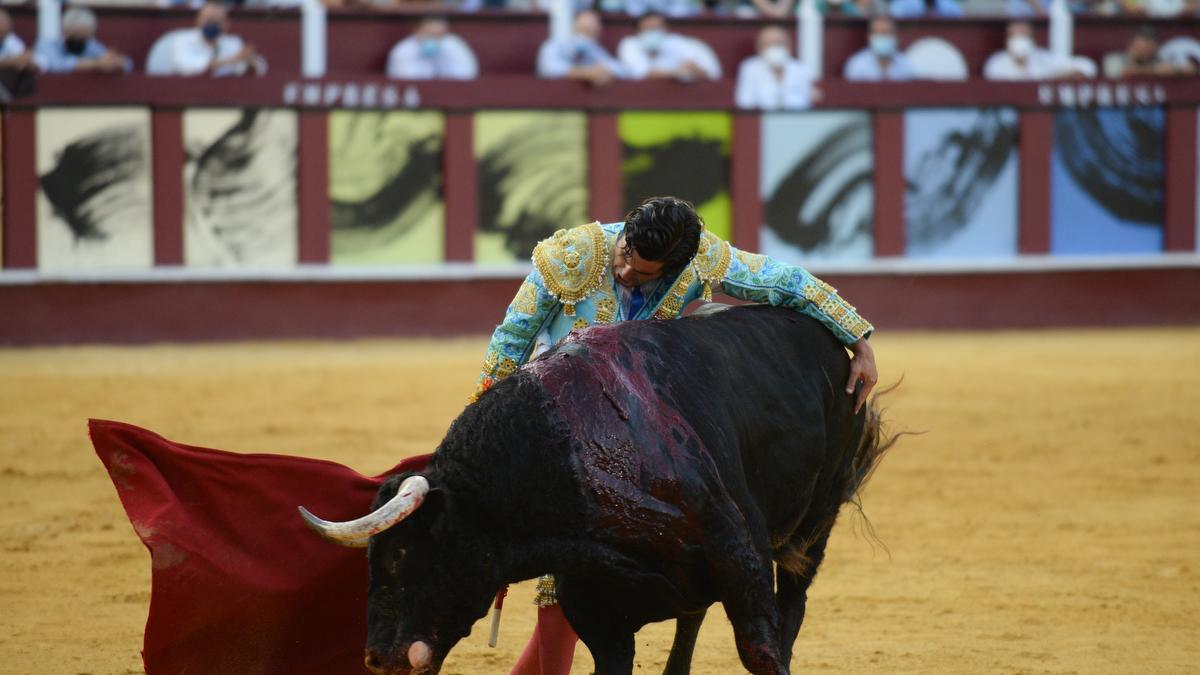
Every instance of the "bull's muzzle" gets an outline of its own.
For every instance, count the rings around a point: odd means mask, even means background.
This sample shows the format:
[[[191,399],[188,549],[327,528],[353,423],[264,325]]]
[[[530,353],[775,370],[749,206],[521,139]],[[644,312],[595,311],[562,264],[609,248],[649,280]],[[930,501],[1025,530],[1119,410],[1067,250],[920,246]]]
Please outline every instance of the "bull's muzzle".
[[[433,662],[432,650],[425,642],[417,641],[410,645],[406,655],[408,660],[407,666],[399,664],[389,664],[387,659],[374,649],[368,649],[364,659],[364,666],[370,671],[379,675],[392,675],[396,673],[411,673],[415,675],[429,672]]]

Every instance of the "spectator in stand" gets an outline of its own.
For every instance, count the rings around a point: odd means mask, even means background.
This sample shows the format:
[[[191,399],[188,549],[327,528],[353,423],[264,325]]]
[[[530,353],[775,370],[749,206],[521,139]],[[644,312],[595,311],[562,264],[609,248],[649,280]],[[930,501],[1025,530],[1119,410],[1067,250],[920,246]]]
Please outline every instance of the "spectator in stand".
[[[32,94],[34,90],[34,79],[38,70],[32,55],[23,42],[12,30],[11,18],[6,10],[0,8],[0,102],[6,102],[15,97]]]
[[[539,50],[537,68],[539,77],[551,79],[572,79],[585,81],[595,86],[602,86],[617,78],[624,78],[624,68],[599,42],[602,26],[599,14],[591,10],[586,10],[577,14],[573,23],[572,36],[566,41],[547,40]]]
[[[623,38],[618,47],[618,57],[632,79],[673,79],[684,82],[706,79],[716,80],[722,76],[719,62],[710,48],[700,40],[668,32],[667,20],[662,14],[651,12],[641,17],[638,22],[638,34]]]
[[[1159,53],[1159,39],[1153,27],[1146,25],[1136,30],[1126,50],[1125,61],[1121,71],[1122,78],[1146,77],[1183,77],[1197,75],[1196,65],[1190,62],[1174,63],[1164,60]]]
[[[1039,48],[1034,41],[1033,25],[1026,21],[1014,21],[1008,24],[1006,49],[989,57],[983,69],[983,77],[988,80],[1045,80],[1081,76],[1071,62],[1057,57],[1047,50]]]
[[[469,80],[478,76],[478,65],[474,53],[464,40],[449,32],[447,20],[441,18],[426,18],[421,21],[411,35],[397,43],[388,56],[387,75],[392,78],[413,80],[446,79]]]
[[[860,18],[871,15],[873,6],[873,0],[817,0],[816,5],[819,13],[825,16],[836,16]],[[798,4],[798,0],[751,0],[754,6],[762,15],[773,18],[794,18]]]
[[[35,49],[34,60],[38,68],[45,72],[54,73],[89,72],[107,74],[118,74],[130,71],[133,65],[129,58],[118,52],[107,48],[94,37],[97,29],[97,18],[89,8],[75,6],[68,9],[62,16],[62,38],[40,40]]]
[[[31,52],[27,49],[25,44],[12,30],[11,17],[5,9],[0,8],[0,68],[10,70],[27,71],[36,69]]]
[[[915,79],[916,74],[906,56],[899,50],[895,24],[889,16],[875,16],[869,23],[868,47],[854,54],[847,62],[844,68],[844,79],[854,81],[903,81]]]
[[[789,35],[785,30],[776,26],[767,26],[760,31],[757,42],[758,53],[742,62],[738,73],[735,97],[736,104],[739,108],[772,110],[781,109],[795,110],[809,108],[811,99],[812,76],[807,67],[791,55]]]
[[[229,33],[229,21],[226,6],[216,2],[207,2],[197,12],[194,29],[179,32],[170,38],[167,50],[168,62],[164,74],[184,76],[209,75],[216,77],[225,76],[241,76],[253,72],[262,75],[266,70],[266,63],[252,45],[245,44],[241,38]]]

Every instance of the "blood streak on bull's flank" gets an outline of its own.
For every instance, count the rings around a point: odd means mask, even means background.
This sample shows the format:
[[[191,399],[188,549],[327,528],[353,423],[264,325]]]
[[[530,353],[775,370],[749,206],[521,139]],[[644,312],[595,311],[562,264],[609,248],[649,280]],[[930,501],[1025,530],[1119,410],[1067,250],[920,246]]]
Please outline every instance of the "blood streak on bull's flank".
[[[616,326],[596,326],[583,333],[573,333],[553,352],[533,362],[528,368],[539,380],[581,449],[585,481],[593,494],[602,527],[622,541],[649,548],[658,559],[683,563],[684,548],[702,544],[701,528],[693,519],[698,510],[686,504],[686,485],[677,468],[690,466],[687,483],[719,485],[716,466],[701,438],[670,401],[657,392],[651,379],[646,349],[628,344],[632,332],[618,330]],[[579,369],[588,371],[592,377],[579,377]]]

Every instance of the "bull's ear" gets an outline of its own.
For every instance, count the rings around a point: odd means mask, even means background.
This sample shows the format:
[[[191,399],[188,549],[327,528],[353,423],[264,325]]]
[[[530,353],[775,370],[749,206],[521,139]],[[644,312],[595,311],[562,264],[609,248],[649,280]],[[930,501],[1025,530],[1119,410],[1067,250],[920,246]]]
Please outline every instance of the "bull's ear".
[[[444,488],[432,487],[425,496],[420,506],[409,519],[416,521],[415,526],[425,533],[432,533],[443,519],[444,514],[448,508],[450,498],[448,492]]]

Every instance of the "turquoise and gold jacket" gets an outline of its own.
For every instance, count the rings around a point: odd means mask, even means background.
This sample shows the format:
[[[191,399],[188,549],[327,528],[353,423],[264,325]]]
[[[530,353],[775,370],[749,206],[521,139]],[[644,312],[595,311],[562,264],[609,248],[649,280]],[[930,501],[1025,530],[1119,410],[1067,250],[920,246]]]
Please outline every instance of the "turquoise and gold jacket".
[[[561,231],[536,245],[532,258],[534,268],[522,284],[490,341],[474,398],[531,359],[539,332],[546,327],[553,343],[557,343],[571,331],[585,326],[613,323],[618,317],[618,290],[612,271],[613,248],[623,229],[623,222],[602,225],[597,222]],[[847,347],[874,330],[834,289],[800,267],[780,263],[766,256],[741,251],[706,230],[702,234],[697,255],[673,280],[665,280],[649,295],[638,314],[628,319],[677,319],[684,308],[696,298],[711,299],[713,286],[718,283],[725,294],[739,299],[793,309],[818,319]]]

